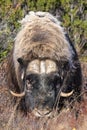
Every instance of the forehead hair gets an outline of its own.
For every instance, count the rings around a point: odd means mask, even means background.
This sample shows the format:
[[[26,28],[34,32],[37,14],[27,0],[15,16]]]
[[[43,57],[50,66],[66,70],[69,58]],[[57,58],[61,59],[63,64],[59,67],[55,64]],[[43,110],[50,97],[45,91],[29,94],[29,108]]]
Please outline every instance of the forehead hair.
[[[47,20],[48,19],[59,26],[59,29],[60,27],[63,31],[63,28],[61,28],[60,23],[61,22],[57,20],[54,16],[47,12],[42,12],[40,11],[36,12],[30,11],[28,15],[24,16],[26,17],[24,18],[19,22],[22,24],[22,27],[26,25],[26,23],[35,22],[36,19],[40,18],[40,20],[45,19]]]
[[[62,59],[63,60],[72,62],[72,58],[74,53],[70,45],[66,39],[65,34],[65,33],[60,25],[60,22],[50,14],[46,12],[30,12],[21,22],[22,25],[21,29],[17,35],[15,39],[14,49],[13,58],[14,64],[18,70],[18,66],[17,59],[21,57],[22,58],[25,60],[33,60],[33,58],[43,58],[48,57],[46,58],[53,59],[59,61]]]

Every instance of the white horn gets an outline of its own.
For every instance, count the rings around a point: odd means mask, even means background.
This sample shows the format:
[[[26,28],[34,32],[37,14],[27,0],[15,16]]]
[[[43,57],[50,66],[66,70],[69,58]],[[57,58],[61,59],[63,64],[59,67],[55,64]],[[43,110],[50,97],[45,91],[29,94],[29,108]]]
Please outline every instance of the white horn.
[[[71,92],[67,93],[62,92],[61,91],[60,96],[64,97],[68,97],[72,95],[73,93],[73,89]]]
[[[10,92],[13,96],[18,97],[23,97],[25,95],[25,91],[19,94],[20,93],[16,93],[10,90]]]
[[[55,62],[51,60],[46,60],[46,72],[47,74],[53,72],[57,70],[57,67]]]
[[[39,60],[34,60],[30,62],[27,68],[26,72],[30,72],[29,71],[36,73],[40,73],[39,70],[40,72],[39,68],[40,69],[39,65],[40,67],[40,63]]]

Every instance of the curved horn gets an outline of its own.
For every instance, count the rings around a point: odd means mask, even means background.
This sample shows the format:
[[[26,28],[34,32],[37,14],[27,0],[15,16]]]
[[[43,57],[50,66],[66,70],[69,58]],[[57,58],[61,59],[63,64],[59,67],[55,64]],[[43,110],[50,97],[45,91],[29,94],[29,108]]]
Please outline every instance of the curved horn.
[[[73,93],[73,89],[71,92],[67,93],[62,92],[61,91],[60,96],[64,97],[68,97],[72,95]]]
[[[20,93],[16,93],[10,90],[10,92],[13,96],[18,97],[23,97],[25,95],[25,91],[19,94]]]

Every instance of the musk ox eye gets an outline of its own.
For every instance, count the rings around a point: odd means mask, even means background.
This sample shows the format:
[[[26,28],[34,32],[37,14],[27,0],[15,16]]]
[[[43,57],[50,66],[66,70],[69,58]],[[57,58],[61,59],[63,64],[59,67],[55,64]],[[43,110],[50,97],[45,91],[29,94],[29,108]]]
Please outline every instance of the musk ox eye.
[[[31,84],[29,80],[26,80],[26,90],[27,92],[31,92],[32,85]]]
[[[30,89],[31,85],[31,84],[29,80],[26,80],[26,84],[28,88],[29,87]]]
[[[28,80],[26,80],[26,84],[29,85],[30,83],[30,81]]]

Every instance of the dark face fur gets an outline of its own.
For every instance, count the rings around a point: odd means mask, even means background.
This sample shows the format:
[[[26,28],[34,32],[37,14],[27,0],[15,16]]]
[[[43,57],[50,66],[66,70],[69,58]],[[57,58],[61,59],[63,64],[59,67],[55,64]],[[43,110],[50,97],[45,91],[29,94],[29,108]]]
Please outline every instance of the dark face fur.
[[[57,83],[58,85],[59,77],[56,72],[53,72],[49,74],[36,74],[32,73],[27,75],[26,78],[25,85],[26,83],[26,93],[25,100],[27,109],[32,109],[30,110],[36,109],[36,111],[40,114],[48,114],[53,109],[57,93],[56,87]]]
[[[60,84],[60,78],[57,72],[57,70],[56,63],[53,61],[49,60],[45,60],[39,61],[40,60],[35,60],[31,62],[30,61],[29,65],[27,65],[26,73],[24,77],[23,75],[22,78],[24,83],[25,89],[25,96],[24,98],[25,102],[25,106],[27,110],[27,111],[31,111],[35,110],[35,113],[38,113],[38,115],[46,115],[50,113],[54,107],[57,94],[57,89],[58,89],[56,85],[57,85],[59,81]]]

